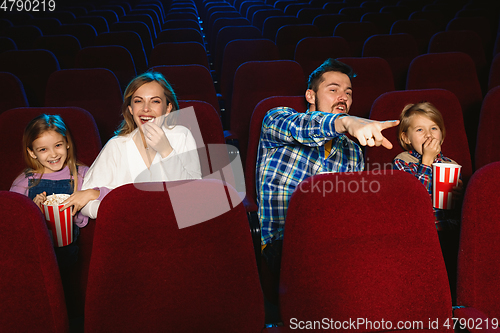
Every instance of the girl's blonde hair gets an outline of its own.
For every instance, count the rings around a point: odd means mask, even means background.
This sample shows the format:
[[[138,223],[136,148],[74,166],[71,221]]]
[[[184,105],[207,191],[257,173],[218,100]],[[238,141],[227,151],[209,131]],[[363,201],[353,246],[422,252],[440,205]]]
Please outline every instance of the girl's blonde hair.
[[[150,82],[156,82],[162,86],[168,103],[172,103],[172,111],[179,110],[179,105],[175,93],[170,84],[160,72],[148,71],[134,78],[128,85],[124,93],[123,102],[121,109],[122,115],[124,119],[114,135],[120,136],[129,134],[137,128],[137,126],[128,108],[131,104],[133,94],[143,85]],[[168,125],[175,125],[175,118],[171,116],[167,117]]]
[[[420,115],[425,116],[435,123],[440,129],[442,133],[442,143],[444,140],[446,133],[443,117],[439,111],[434,105],[429,102],[422,102],[414,104],[409,104],[404,107],[402,112],[400,116],[400,123],[398,133],[398,137],[400,145],[406,150],[412,150],[413,148],[410,144],[406,144],[402,138],[402,134],[407,132],[410,125],[412,116],[416,115]]]
[[[63,167],[68,165],[72,179],[73,191],[76,192],[78,184],[78,175],[77,166],[81,164],[77,162],[74,145],[71,135],[61,116],[57,115],[51,115],[43,114],[32,119],[25,129],[23,136],[23,151],[24,157],[27,167],[25,170],[25,174],[34,173],[40,173],[40,178],[35,181],[31,187],[36,186],[40,181],[44,172],[44,166],[36,159],[29,154],[28,149],[33,150],[33,142],[45,133],[49,131],[54,131],[62,135],[66,142],[68,148],[66,161],[64,163]]]

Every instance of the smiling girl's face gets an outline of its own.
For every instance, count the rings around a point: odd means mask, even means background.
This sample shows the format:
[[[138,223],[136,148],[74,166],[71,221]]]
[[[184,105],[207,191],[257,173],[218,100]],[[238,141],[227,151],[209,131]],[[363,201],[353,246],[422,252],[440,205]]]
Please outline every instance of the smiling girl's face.
[[[59,171],[66,165],[69,147],[67,142],[63,135],[53,130],[50,130],[45,132],[32,142],[32,146],[33,150],[27,148],[29,154],[33,159],[37,159],[44,168],[44,173],[51,173]]]

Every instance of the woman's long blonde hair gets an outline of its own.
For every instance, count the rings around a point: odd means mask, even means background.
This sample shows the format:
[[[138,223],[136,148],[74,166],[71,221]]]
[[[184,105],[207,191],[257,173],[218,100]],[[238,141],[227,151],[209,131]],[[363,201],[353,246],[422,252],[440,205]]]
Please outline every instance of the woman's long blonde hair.
[[[78,175],[77,166],[82,164],[77,162],[74,145],[71,135],[61,116],[57,115],[51,115],[43,114],[36,117],[26,126],[23,136],[23,156],[26,163],[27,167],[24,171],[26,175],[30,173],[39,173],[40,177],[30,186],[32,187],[37,185],[40,181],[44,173],[45,168],[40,162],[29,154],[28,149],[33,150],[33,142],[45,133],[49,131],[53,131],[62,135],[66,142],[68,148],[67,151],[67,157],[63,167],[68,165],[72,179],[73,191],[76,192],[78,185]]]
[[[144,84],[155,81],[162,86],[168,103],[172,103],[172,111],[179,110],[179,105],[175,93],[170,84],[160,72],[148,71],[134,78],[128,85],[124,93],[123,102],[121,109],[122,115],[124,119],[114,135],[120,136],[129,134],[137,128],[137,126],[128,108],[131,104],[132,97],[137,90]],[[175,121],[174,117],[168,117],[168,121],[169,125],[173,125]]]

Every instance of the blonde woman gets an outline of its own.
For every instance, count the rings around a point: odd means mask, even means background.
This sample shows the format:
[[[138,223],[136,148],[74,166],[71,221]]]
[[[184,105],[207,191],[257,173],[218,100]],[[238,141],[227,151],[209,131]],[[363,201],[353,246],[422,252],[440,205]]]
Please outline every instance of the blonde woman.
[[[96,218],[100,201],[110,190],[125,184],[147,182],[180,180],[201,178],[201,169],[195,140],[192,134],[186,127],[175,124],[175,112],[179,108],[176,96],[171,86],[161,73],[154,72],[146,72],[133,79],[126,88],[122,108],[122,113],[124,120],[116,132],[116,136],[108,141],[88,171],[83,184],[83,189],[91,189],[99,193],[97,200],[92,201],[83,209],[83,213],[92,218]]]

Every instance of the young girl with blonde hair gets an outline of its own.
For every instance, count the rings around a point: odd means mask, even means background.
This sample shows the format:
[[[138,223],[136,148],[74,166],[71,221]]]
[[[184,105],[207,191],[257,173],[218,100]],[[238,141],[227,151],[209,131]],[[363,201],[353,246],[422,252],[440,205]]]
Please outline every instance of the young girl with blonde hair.
[[[62,118],[58,115],[49,115],[43,114],[33,119],[26,127],[23,136],[23,154],[27,167],[22,174],[15,179],[10,190],[30,197],[43,212],[42,204],[49,194],[69,194],[70,198],[66,200],[64,209],[71,207],[74,218],[74,242],[66,247],[56,249],[56,254],[60,266],[67,266],[72,264],[76,261],[78,249],[75,243],[80,228],[88,224],[88,218],[78,211],[90,201],[96,198],[91,191],[80,191],[88,167],[80,164],[76,159],[73,141],[70,133]]]

